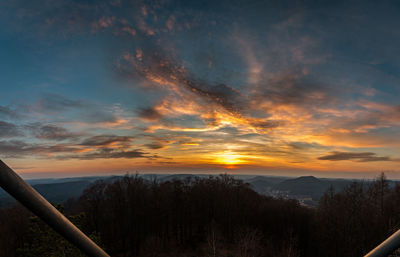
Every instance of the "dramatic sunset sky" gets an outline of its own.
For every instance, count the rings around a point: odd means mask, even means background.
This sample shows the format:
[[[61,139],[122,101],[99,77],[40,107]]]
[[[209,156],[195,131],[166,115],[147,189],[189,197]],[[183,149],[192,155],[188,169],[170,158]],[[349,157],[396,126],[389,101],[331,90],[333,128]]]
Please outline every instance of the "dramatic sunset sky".
[[[0,89],[0,158],[21,174],[47,176],[66,175],[111,174],[125,172],[214,173],[294,175],[312,174],[322,177],[371,177],[384,170],[391,177],[400,179],[400,4],[396,1],[198,1],[50,0],[25,1],[19,0],[5,0],[0,2]]]

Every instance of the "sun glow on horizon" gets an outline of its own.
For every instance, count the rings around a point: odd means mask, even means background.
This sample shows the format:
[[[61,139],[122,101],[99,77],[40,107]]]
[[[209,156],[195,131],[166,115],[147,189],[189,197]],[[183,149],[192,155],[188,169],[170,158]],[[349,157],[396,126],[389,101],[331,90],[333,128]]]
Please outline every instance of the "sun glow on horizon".
[[[230,166],[238,165],[239,164],[244,164],[248,163],[248,161],[242,158],[247,157],[236,153],[235,153],[231,151],[222,151],[224,152],[219,152],[214,155],[215,157],[215,163],[222,164]]]

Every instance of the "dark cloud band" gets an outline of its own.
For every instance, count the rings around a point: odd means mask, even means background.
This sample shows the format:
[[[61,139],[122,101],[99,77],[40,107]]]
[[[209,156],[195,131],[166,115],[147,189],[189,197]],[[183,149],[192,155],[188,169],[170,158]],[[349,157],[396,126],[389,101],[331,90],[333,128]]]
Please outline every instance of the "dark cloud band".
[[[332,152],[331,154],[319,157],[318,159],[321,160],[337,161],[341,161],[352,160],[358,162],[367,162],[386,161],[395,161],[389,157],[383,156],[377,156],[375,153],[371,152],[363,152],[359,153],[349,152]]]

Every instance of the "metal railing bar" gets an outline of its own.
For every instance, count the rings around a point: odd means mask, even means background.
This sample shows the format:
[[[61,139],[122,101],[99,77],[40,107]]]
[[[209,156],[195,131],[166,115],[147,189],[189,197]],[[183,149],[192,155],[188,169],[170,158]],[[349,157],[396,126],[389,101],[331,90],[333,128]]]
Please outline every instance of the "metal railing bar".
[[[393,234],[388,238],[372,250],[367,254],[363,257],[386,257],[394,252],[394,251],[400,247],[400,228],[398,231]]]
[[[3,162],[0,159],[0,186],[7,192],[22,204],[70,242],[81,250],[82,252],[91,257],[111,257],[81,231],[52,205],[34,189],[29,185],[17,174]]]

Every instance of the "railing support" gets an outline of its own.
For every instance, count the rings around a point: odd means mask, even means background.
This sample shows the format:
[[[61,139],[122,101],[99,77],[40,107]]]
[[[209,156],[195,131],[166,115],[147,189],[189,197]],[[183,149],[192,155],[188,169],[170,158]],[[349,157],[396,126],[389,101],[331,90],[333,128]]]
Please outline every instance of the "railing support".
[[[397,249],[400,248],[400,230],[399,230],[393,234],[379,245],[371,251],[366,255],[363,257],[386,257],[391,254]]]
[[[91,257],[110,257],[110,256],[74,225],[62,214],[42,196],[29,185],[25,181],[3,162],[0,159],[0,186],[7,192],[16,199],[33,213],[35,214],[56,231],[87,255]]]

